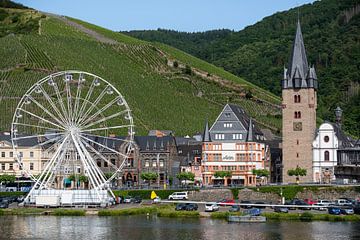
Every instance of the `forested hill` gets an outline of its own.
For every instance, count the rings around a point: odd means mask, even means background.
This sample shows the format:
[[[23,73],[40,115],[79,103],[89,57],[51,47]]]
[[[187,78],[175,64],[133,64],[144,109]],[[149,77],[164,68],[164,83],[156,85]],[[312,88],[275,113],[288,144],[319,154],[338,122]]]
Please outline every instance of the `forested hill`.
[[[360,68],[360,0],[322,0],[286,11],[277,13],[265,18],[261,21],[240,31],[231,31],[226,29],[195,33],[178,32],[169,30],[145,31],[134,31],[125,33],[144,40],[166,43],[223,68],[249,81],[278,95],[281,93],[280,82],[283,75],[283,66],[287,65],[291,47],[295,32],[297,17],[299,12],[309,63],[315,65],[320,84],[319,93],[319,103],[318,114],[322,119],[334,120],[333,111],[338,104],[344,109],[344,122],[346,130],[358,137],[360,130],[360,98],[359,94]]]

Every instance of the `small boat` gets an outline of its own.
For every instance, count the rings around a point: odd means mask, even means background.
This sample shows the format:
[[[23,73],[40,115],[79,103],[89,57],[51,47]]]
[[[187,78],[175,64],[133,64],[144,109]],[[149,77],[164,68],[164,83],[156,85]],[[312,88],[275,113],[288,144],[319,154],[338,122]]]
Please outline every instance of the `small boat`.
[[[254,216],[250,215],[238,216],[233,215],[228,217],[228,222],[232,222],[247,223],[259,223],[266,222],[266,217],[262,216]]]

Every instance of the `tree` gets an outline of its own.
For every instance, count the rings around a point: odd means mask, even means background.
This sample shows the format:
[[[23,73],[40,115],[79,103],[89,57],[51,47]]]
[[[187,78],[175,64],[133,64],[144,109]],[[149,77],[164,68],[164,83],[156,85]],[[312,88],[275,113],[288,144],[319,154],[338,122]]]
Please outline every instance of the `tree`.
[[[229,171],[217,171],[214,173],[214,177],[217,178],[222,178],[231,177],[232,175],[233,174]]]
[[[254,175],[261,177],[268,177],[270,174],[268,170],[266,169],[253,169],[252,172]]]
[[[290,176],[296,176],[296,181],[298,184],[300,177],[301,176],[306,176],[307,174],[307,170],[303,168],[301,168],[298,166],[294,169],[289,169],[287,173]]]
[[[158,178],[158,174],[153,172],[143,172],[145,173],[141,173],[140,177],[142,177],[140,178],[146,181],[148,181],[148,185],[150,186],[151,181],[153,181],[157,179]]]
[[[79,181],[82,182],[87,183],[89,181],[88,177],[84,175],[80,175],[79,177]]]
[[[1,184],[4,183],[6,184],[15,182],[16,178],[14,175],[13,175],[3,174],[5,175],[0,175],[0,182]]]
[[[186,180],[190,181],[194,181],[195,176],[194,173],[190,172],[178,172],[180,173],[176,174],[176,179],[177,177],[180,181],[181,183],[184,179],[186,182]]]

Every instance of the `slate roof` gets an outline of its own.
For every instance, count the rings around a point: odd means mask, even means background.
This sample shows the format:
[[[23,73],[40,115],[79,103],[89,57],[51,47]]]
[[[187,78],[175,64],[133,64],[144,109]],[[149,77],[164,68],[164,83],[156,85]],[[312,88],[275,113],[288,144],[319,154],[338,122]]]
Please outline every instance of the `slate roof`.
[[[35,136],[34,138],[30,138],[18,140],[17,141],[18,146],[23,147],[31,147],[35,146],[39,144],[38,140]],[[9,143],[10,144],[12,144],[11,139],[11,135],[8,133],[1,132],[0,135],[0,141],[5,141]]]
[[[206,121],[204,131],[202,137],[203,142],[211,142],[211,139],[209,129],[209,125],[207,119]]]
[[[250,118],[246,113],[240,106],[233,104],[228,104],[231,109],[244,127],[248,130],[249,128]],[[255,132],[255,135],[263,135],[263,134],[259,127],[255,124],[253,124],[253,135]]]

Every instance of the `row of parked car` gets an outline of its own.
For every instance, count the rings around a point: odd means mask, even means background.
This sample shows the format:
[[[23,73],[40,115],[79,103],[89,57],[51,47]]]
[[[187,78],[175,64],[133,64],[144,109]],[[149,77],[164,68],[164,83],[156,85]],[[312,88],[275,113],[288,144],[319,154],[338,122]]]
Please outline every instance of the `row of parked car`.
[[[10,204],[14,202],[19,203],[23,201],[24,200],[24,196],[9,196],[7,197],[0,197],[0,207],[1,209],[8,208]]]

